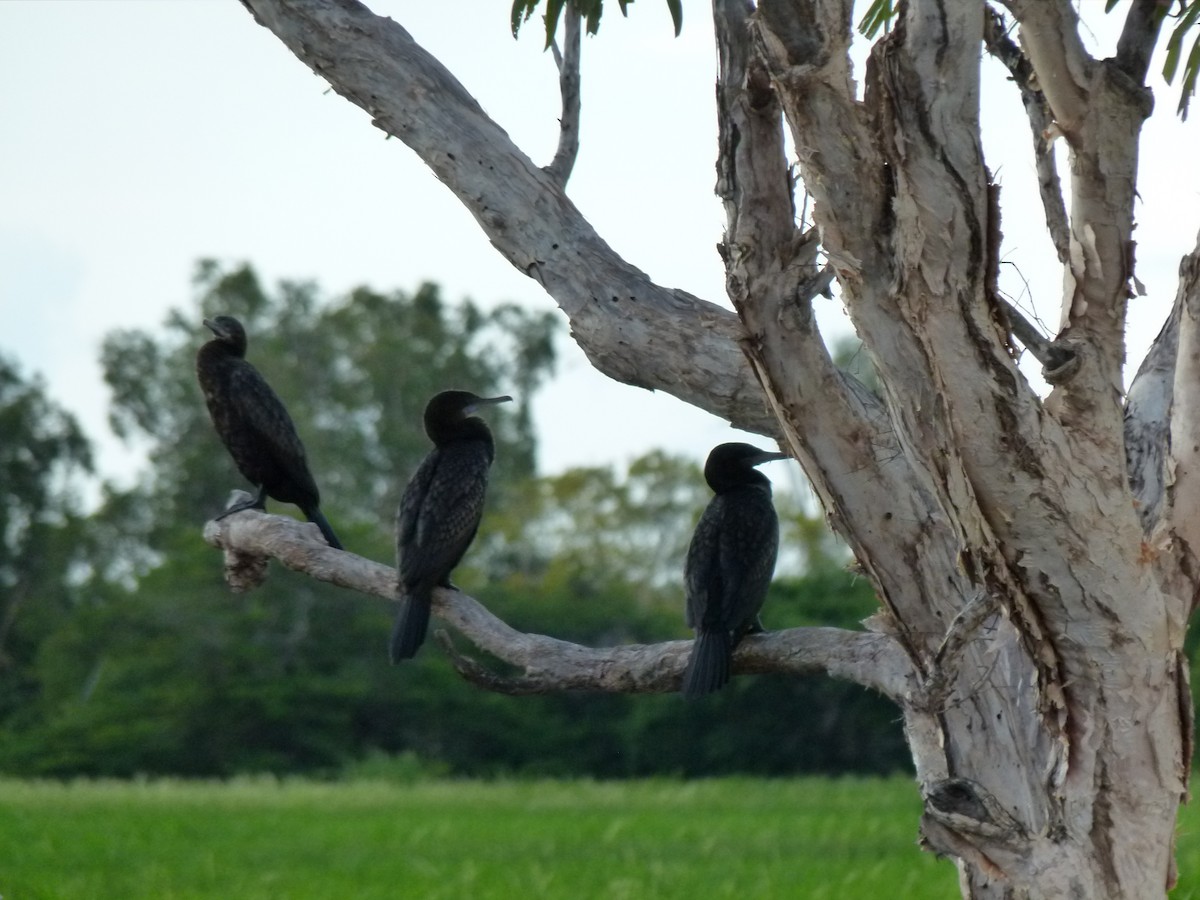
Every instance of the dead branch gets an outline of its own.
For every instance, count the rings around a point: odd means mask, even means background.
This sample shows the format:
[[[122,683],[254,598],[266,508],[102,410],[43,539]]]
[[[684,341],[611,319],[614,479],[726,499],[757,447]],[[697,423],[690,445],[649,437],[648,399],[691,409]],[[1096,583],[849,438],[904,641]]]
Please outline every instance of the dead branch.
[[[519,672],[514,676],[491,673],[484,665],[455,651],[451,657],[464,677],[488,689],[511,693],[545,693],[569,689],[621,693],[660,693],[678,690],[692,642],[681,640],[645,645],[591,648],[547,636],[520,632],[498,618],[472,597],[457,591],[439,588],[433,596],[433,612],[478,649]],[[889,635],[815,627],[791,629],[746,637],[734,655],[734,674],[829,674],[878,691],[902,704],[916,689],[915,670],[897,641]],[[204,539],[211,545],[239,557],[269,557],[309,577],[393,602],[397,579],[394,568],[325,545],[315,526],[286,517],[247,510],[205,524]]]

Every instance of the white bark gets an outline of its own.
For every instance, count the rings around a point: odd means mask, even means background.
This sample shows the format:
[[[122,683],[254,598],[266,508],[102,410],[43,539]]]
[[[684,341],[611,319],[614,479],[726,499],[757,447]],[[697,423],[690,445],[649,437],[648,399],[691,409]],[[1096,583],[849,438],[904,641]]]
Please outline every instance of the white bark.
[[[1200,293],[1195,256],[1183,267],[1178,312],[1125,404],[1120,390],[1131,267],[1137,143],[1151,100],[1143,81],[1158,27],[1154,0],[1133,0],[1115,57],[1099,61],[1086,54],[1069,0],[1006,0],[1020,27],[1020,46],[1006,41],[981,0],[912,0],[871,54],[864,101],[857,100],[849,64],[852,0],[714,0],[720,58],[718,186],[729,222],[722,250],[734,313],[654,284],[605,245],[565,195],[562,166],[539,169],[492,123],[465,90],[400,27],[351,0],[244,0],[289,49],[419,155],[474,214],[500,253],[544,287],[570,318],[574,335],[598,369],[630,384],[662,389],[745,427],[781,436],[812,480],[834,526],[846,538],[881,597],[873,634],[804,629],[748,639],[738,652],[734,671],[824,671],[881,689],[900,704],[926,804],[922,828],[929,846],[959,859],[964,894],[974,897],[1156,897],[1173,882],[1172,833],[1192,747],[1183,635],[1200,571],[1193,556],[1200,503]],[[1064,203],[1048,148],[1034,142],[1047,224],[1064,262],[1063,328],[1038,348],[1054,390],[1043,403],[1026,382],[1009,351],[1010,318],[994,291],[998,216],[979,137],[979,66],[984,35],[1018,78],[1036,138],[1059,133],[1071,149],[1070,204]],[[469,598],[442,590],[435,609],[470,641],[521,670],[515,679],[493,675],[446,643],[463,675],[495,690],[672,690],[688,645],[592,649],[514,632]],[[244,512],[207,529],[217,545],[276,558],[326,580],[390,598],[391,570],[287,537],[303,528]],[[882,399],[835,369],[815,324],[810,300],[833,279],[883,382]],[[790,129],[805,187],[814,198],[815,231],[797,230],[783,128]]]

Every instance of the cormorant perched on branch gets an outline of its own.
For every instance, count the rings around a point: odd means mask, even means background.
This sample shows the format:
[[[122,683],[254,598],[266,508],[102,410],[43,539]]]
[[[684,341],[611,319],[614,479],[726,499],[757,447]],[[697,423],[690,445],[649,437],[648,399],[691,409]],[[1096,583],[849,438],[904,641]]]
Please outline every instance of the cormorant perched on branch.
[[[254,500],[227,509],[221,517],[246,509],[265,509],[266,497],[298,506],[308,520],[316,524],[332,548],[344,549],[319,508],[319,492],[308,466],[304,449],[289,415],[282,402],[255,367],[245,360],[247,338],[242,324],[231,316],[220,316],[203,322],[217,336],[200,347],[196,360],[197,374],[213,424],[240,472],[259,489]]]
[[[467,391],[451,390],[434,395],[424,410],[424,429],[435,446],[424,459],[406,486],[399,508],[397,520],[397,550],[399,575],[398,598],[403,603],[394,625],[388,652],[393,663],[413,657],[425,639],[431,607],[432,590],[437,586],[452,587],[448,577],[474,539],[481,517],[490,467],[494,457],[494,443],[488,426],[474,415],[482,405],[511,401],[509,395],[485,399]]]
[[[683,695],[690,699],[716,691],[729,681],[732,652],[746,632],[761,630],[757,619],[773,574],[778,546],[778,520],[772,501],[770,481],[754,467],[765,462],[787,458],[787,454],[764,451],[746,443],[724,443],[711,450],[704,469],[705,480],[715,493],[698,522],[689,547],[685,565],[686,621],[698,633],[683,679]]]

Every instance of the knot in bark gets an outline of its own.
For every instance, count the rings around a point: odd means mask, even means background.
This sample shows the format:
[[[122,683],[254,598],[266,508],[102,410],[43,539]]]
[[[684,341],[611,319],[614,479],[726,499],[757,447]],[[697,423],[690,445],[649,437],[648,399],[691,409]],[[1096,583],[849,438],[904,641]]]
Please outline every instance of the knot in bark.
[[[1050,385],[1058,386],[1067,382],[1079,371],[1081,363],[1078,345],[1072,342],[1058,340],[1050,343],[1046,349],[1043,371],[1043,376]]]
[[[948,829],[962,835],[972,835],[1008,844],[1024,841],[1027,836],[1026,830],[1000,803],[994,796],[981,785],[968,779],[953,778],[939,781],[933,784],[925,796],[925,816]]]
[[[203,536],[206,542],[222,549],[224,560],[224,578],[231,591],[238,593],[247,592],[256,588],[264,582],[267,576],[269,558],[261,555],[246,553],[228,545],[222,538],[222,519],[208,521],[204,528]],[[243,490],[233,490],[230,495],[225,508],[228,509],[242,505],[254,498]]]

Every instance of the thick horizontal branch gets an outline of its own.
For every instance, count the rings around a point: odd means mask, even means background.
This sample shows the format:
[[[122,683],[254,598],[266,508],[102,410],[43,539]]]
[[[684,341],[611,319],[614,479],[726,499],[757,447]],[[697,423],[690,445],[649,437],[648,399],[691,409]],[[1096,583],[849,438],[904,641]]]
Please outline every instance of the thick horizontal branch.
[[[730,421],[737,427],[766,434],[778,433],[761,389],[739,349],[744,333],[734,313],[682,291],[655,285],[646,274],[620,257],[595,231],[564,192],[558,178],[534,164],[441,63],[417,44],[401,24],[374,14],[357,0],[244,0],[257,19],[340,94],[366,111],[378,128],[412,148],[473,215],[493,245],[518,270],[539,282],[570,319],[572,334],[597,370],[621,382],[667,393]]]
[[[678,689],[692,641],[673,641],[656,644],[593,648],[513,629],[470,596],[454,590],[438,589],[433,596],[433,612],[479,649],[521,671],[517,678],[486,677],[475,663],[473,682],[519,694],[579,690],[630,693],[670,692]],[[898,643],[888,635],[831,628],[798,628],[747,637],[734,655],[734,673],[812,674],[822,672],[872,688],[901,703],[917,691],[914,669]],[[224,551],[228,562],[267,557],[319,580],[393,602],[398,578],[393,568],[325,545],[313,525],[285,517],[249,510],[206,523],[203,537],[211,545]]]

